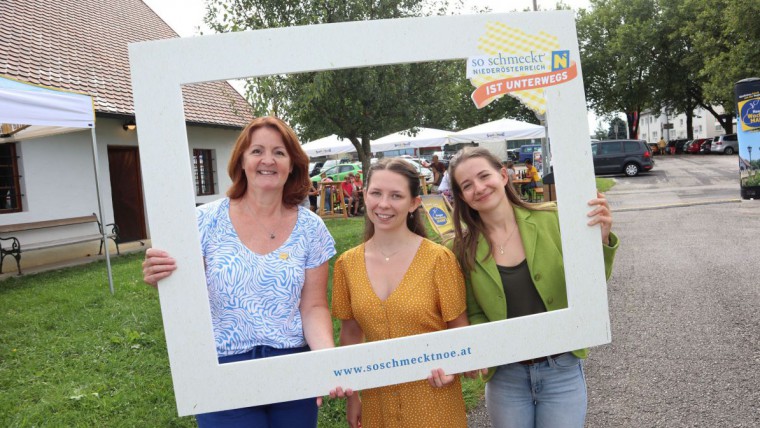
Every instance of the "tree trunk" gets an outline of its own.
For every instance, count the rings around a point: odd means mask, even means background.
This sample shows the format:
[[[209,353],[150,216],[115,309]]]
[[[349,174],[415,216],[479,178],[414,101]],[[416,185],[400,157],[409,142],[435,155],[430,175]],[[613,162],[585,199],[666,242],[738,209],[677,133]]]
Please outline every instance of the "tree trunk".
[[[632,112],[626,112],[627,123],[628,129],[628,138],[633,139],[638,139],[639,123],[639,119],[640,111],[636,111]]]
[[[687,108],[685,113],[686,117],[686,138],[689,140],[693,140],[693,114],[694,106],[689,106],[691,107]]]

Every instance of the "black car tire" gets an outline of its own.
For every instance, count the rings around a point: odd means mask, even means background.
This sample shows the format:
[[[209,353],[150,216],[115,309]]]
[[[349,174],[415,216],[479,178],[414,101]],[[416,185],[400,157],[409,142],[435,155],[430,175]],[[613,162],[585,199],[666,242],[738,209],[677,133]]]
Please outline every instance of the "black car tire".
[[[733,155],[734,153],[734,149],[732,147],[728,147],[724,150],[724,154],[729,155]]]
[[[633,177],[638,175],[639,173],[639,166],[635,163],[629,163],[624,166],[624,172],[626,176]]]

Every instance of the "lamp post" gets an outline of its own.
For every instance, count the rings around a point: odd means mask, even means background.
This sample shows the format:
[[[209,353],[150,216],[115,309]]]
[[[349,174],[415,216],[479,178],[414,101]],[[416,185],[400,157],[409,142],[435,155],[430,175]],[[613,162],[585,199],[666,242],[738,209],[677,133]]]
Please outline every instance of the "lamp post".
[[[749,154],[749,175],[753,175],[752,172],[753,167],[752,166],[752,160],[751,155],[752,151],[752,147],[748,145],[747,149]]]

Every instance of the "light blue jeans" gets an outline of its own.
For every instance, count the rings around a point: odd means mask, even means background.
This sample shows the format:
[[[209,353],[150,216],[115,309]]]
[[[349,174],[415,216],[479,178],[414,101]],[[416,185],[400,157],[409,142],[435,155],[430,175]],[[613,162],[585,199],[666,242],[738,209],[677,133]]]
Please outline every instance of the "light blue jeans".
[[[568,352],[554,358],[548,357],[547,361],[529,365],[516,363],[500,366],[494,376],[486,385],[486,403],[488,412],[494,428],[580,428],[584,427],[587,405],[586,383],[581,360]]]

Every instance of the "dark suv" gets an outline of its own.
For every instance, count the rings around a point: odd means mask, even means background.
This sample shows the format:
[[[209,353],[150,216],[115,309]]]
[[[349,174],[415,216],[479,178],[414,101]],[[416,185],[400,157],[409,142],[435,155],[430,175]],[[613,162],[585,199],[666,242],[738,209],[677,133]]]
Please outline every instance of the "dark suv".
[[[652,169],[654,165],[651,150],[646,141],[640,140],[611,140],[592,143],[592,151],[595,174],[614,174],[623,173],[628,176],[636,176],[642,171],[648,171]]]

